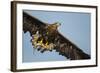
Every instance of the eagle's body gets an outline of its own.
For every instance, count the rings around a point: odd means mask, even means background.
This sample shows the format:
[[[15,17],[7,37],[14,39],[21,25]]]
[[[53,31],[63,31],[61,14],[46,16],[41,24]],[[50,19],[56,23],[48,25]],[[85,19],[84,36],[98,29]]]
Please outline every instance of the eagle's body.
[[[34,17],[33,17],[25,12],[23,12],[23,29],[24,33],[29,32],[30,32],[30,34],[32,37],[32,44],[34,48],[38,48],[36,49],[42,52],[42,53],[46,51],[50,51],[55,50],[58,52],[60,53],[58,54],[65,56],[67,58],[72,59],[70,60],[83,59],[90,59],[90,56],[82,51],[80,48],[66,38],[58,32],[58,28],[60,24],[58,23],[49,24],[45,23]]]

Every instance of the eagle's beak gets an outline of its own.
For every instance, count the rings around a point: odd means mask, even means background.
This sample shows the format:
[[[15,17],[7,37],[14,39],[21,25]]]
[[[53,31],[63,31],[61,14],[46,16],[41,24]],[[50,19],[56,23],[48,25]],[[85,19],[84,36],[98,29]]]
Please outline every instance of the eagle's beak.
[[[61,23],[57,23],[57,27],[61,26]]]

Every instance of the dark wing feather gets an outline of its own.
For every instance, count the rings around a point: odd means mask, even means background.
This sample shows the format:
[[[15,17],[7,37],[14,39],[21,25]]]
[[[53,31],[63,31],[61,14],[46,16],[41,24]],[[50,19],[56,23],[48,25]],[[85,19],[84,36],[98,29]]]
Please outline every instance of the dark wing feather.
[[[31,35],[36,33],[36,31],[41,31],[41,32],[45,30],[43,28],[47,25],[36,18],[32,16],[25,12],[23,12],[23,30],[25,34],[28,30],[29,31],[31,36],[33,36]]]
[[[56,36],[60,37],[58,39],[60,40],[58,46],[57,47],[59,48],[56,48],[56,51],[60,52],[58,53],[60,54],[67,57],[68,58],[72,60],[81,59],[90,59],[90,56],[84,52],[77,46],[69,40],[62,35],[58,32],[58,35]]]

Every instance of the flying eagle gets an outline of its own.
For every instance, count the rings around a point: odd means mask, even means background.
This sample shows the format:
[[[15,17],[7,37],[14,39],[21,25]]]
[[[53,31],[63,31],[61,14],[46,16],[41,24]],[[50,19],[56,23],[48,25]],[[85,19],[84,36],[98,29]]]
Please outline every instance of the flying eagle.
[[[50,51],[55,50],[60,53],[58,54],[64,56],[67,58],[71,60],[87,59],[90,59],[90,55],[87,54],[83,51],[77,46],[72,42],[66,38],[60,33],[59,34],[58,28],[61,24],[57,22],[52,24],[45,23],[36,18],[25,12],[23,12],[23,29],[24,33],[29,32],[31,37],[32,37],[31,41],[34,48],[41,52],[42,53],[46,51]]]

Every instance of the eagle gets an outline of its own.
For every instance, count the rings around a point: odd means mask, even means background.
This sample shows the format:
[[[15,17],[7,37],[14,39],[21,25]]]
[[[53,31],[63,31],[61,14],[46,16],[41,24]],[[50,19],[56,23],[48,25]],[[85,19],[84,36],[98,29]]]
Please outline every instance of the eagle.
[[[43,52],[48,51],[52,52],[52,50],[57,50],[55,51],[60,53],[58,54],[64,56],[68,59],[73,60],[75,60],[90,59],[90,55],[89,55],[86,53],[76,45],[68,39],[61,34],[58,30],[58,29],[61,25],[61,23],[57,22],[56,22],[52,24],[45,23],[36,18],[37,17],[32,16],[26,12],[24,10],[23,13],[23,31],[24,33],[29,32],[31,37],[32,37],[31,41],[33,48],[37,49],[39,51],[42,53],[45,53]]]

